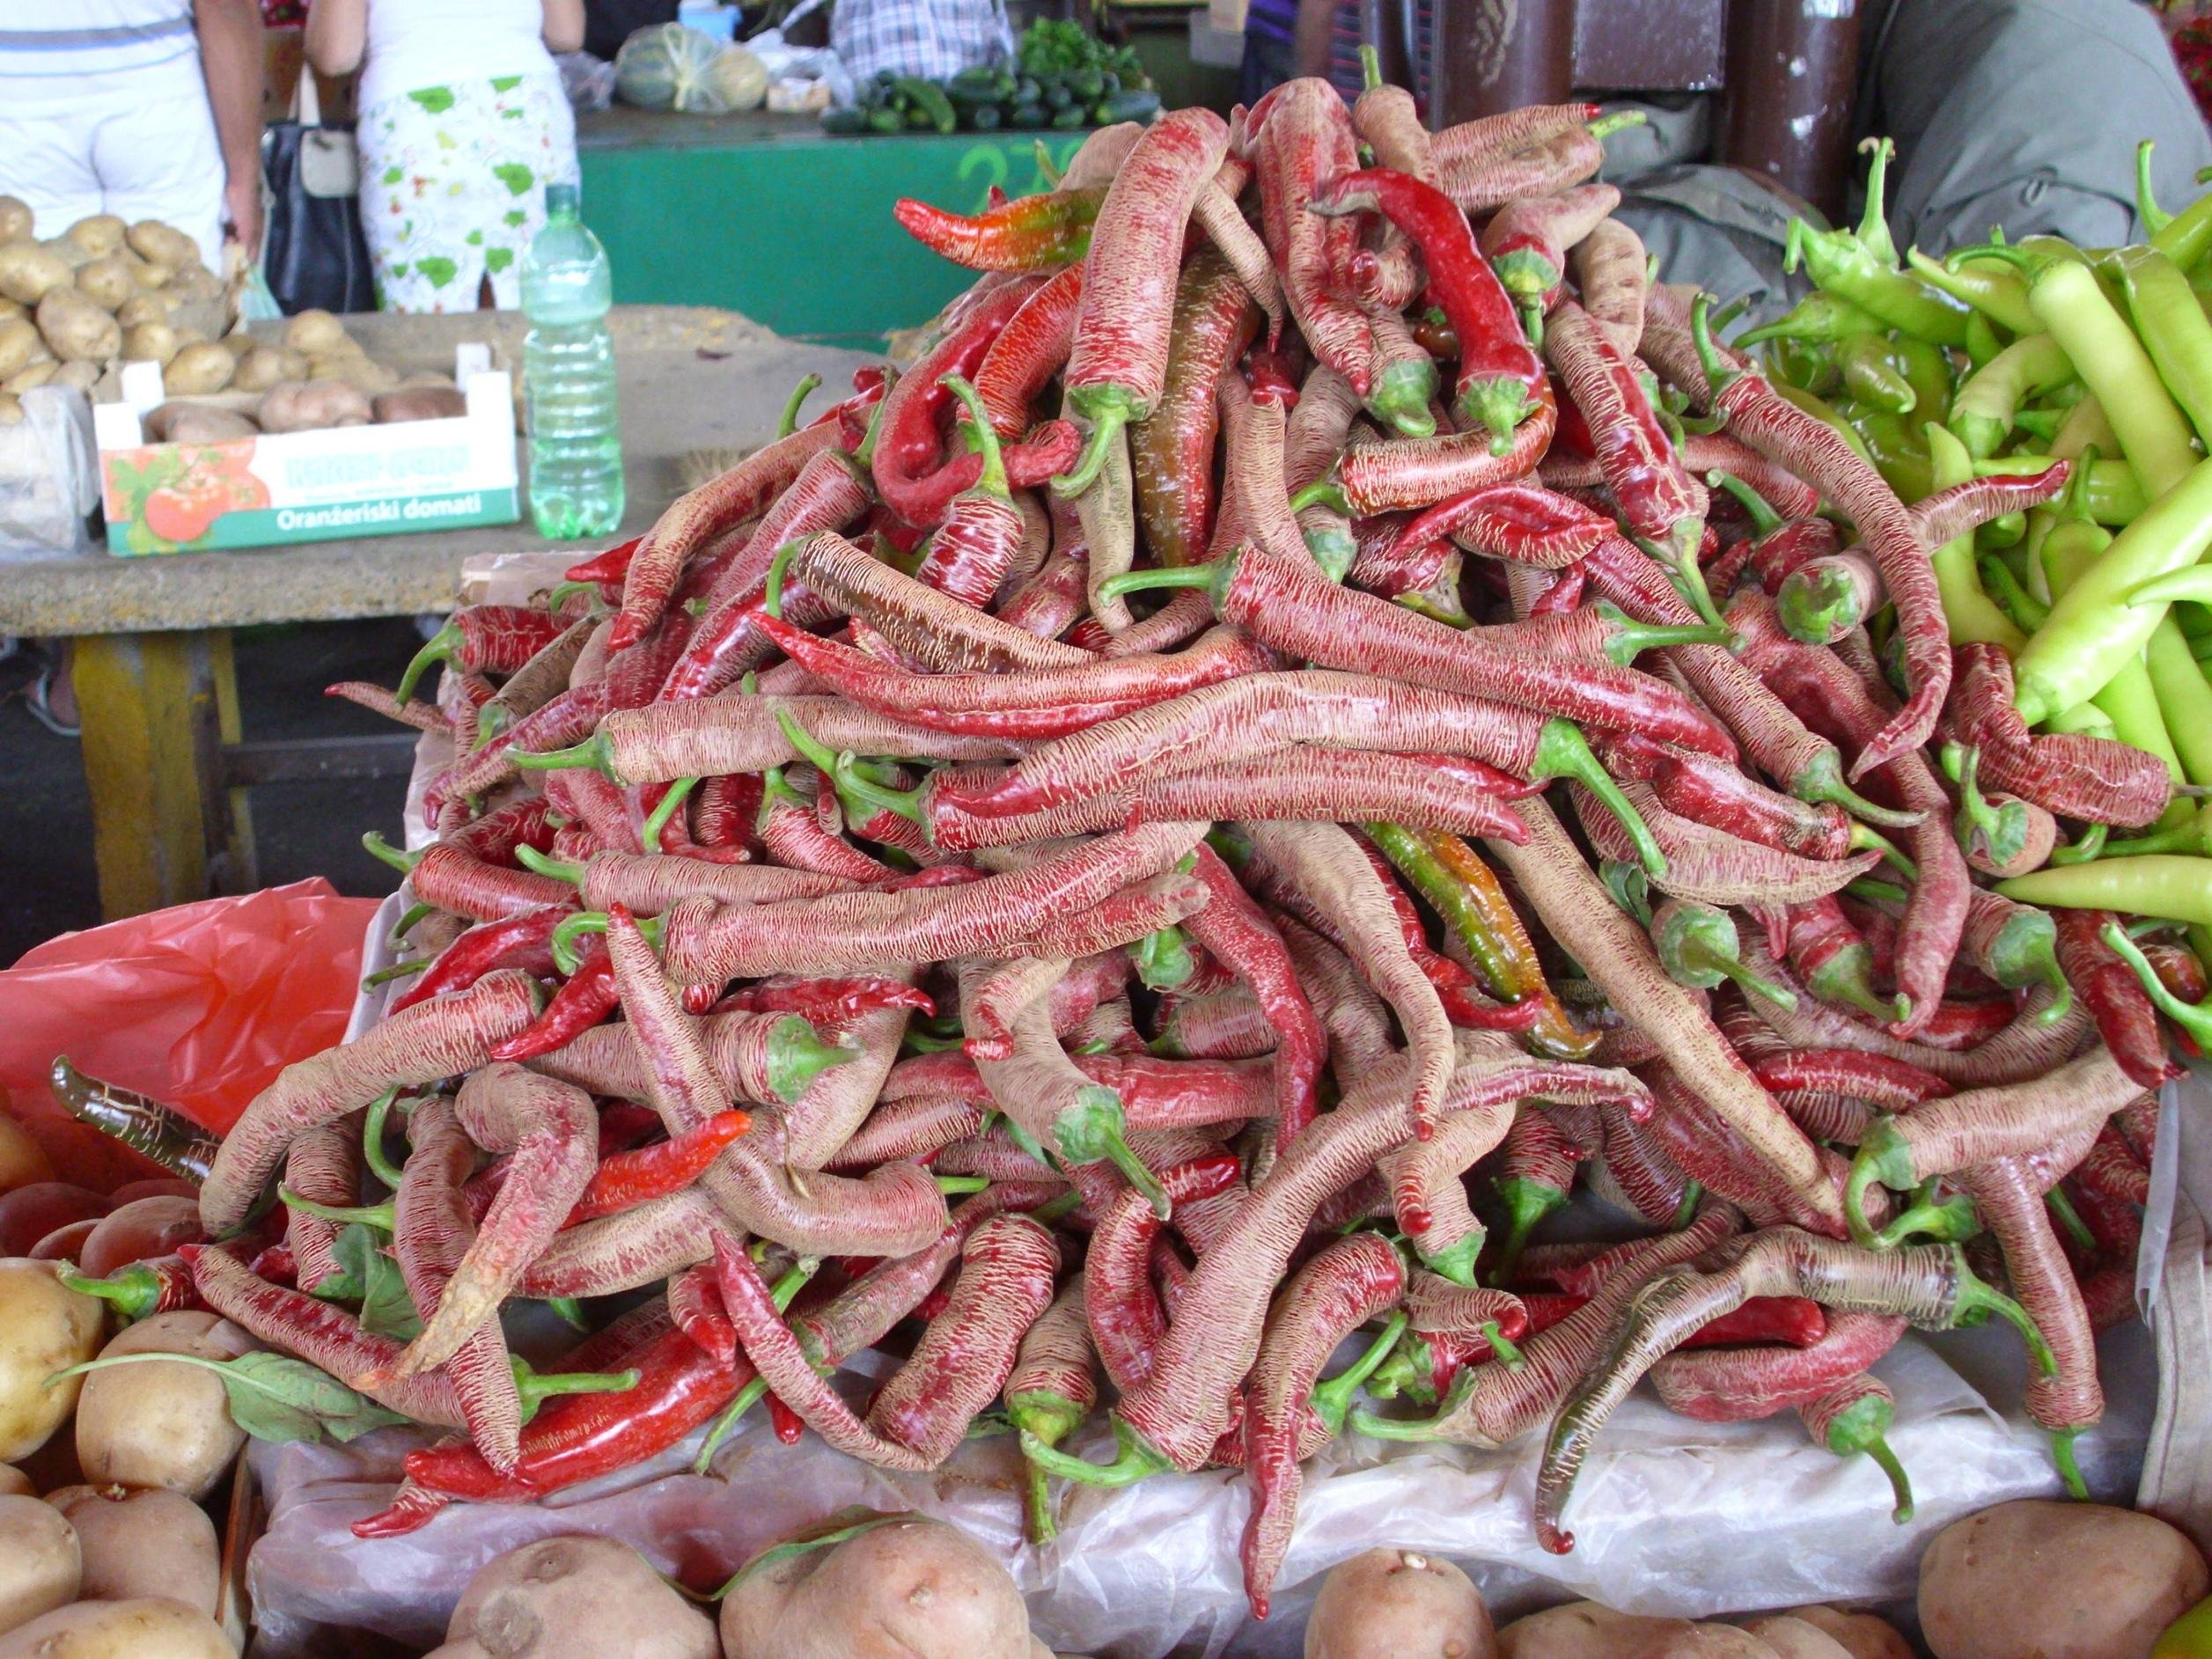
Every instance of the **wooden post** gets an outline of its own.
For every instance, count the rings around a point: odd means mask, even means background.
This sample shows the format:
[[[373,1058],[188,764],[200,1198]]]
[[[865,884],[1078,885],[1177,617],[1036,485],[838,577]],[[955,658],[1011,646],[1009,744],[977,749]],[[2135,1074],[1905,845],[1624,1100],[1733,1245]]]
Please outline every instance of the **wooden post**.
[[[110,920],[252,885],[254,877],[243,791],[221,786],[221,745],[240,736],[227,631],[85,635],[76,642],[73,672],[83,727],[82,751],[92,811],[93,842],[103,914]]]
[[[1729,0],[1725,81],[1719,114],[1716,158],[1761,175],[1817,207],[1833,220],[1842,213],[1850,166],[1849,148],[1856,93],[1859,26],[1857,0]]]
[[[1429,120],[1436,129],[1528,104],[1564,102],[1572,92],[1576,11],[1574,0],[1437,0],[1431,44]]]

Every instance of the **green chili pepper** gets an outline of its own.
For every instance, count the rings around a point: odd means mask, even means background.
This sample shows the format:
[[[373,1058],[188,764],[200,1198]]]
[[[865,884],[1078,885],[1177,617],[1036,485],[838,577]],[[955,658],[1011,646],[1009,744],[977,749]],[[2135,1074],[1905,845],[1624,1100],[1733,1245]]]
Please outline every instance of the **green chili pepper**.
[[[1888,411],[1863,410],[1856,412],[1848,422],[1861,442],[1857,445],[1900,499],[1909,503],[1925,499],[1934,488],[1932,463],[1922,433],[1906,417]]]
[[[1797,1006],[1794,993],[1755,973],[1740,961],[1740,941],[1733,920],[1724,910],[1693,900],[1672,899],[1656,909],[1650,926],[1655,953],[1670,979],[1695,988],[1710,989],[1730,980],[1786,1009]]]
[[[1855,335],[1838,343],[1834,350],[1844,389],[1855,401],[1871,407],[1900,414],[1914,412],[1918,401],[1917,392],[1905,372],[1900,354],[1892,349],[1887,334],[1876,334]]]
[[[2106,909],[2139,915],[2164,916],[2212,928],[2212,859],[2175,855],[2153,855],[2120,859],[2105,858],[2073,866],[2051,866],[1996,884],[1997,892],[2023,903],[2062,908]]]
[[[1915,247],[1907,251],[1907,261],[1913,272],[1932,286],[1973,308],[1974,313],[2017,335],[2039,332],[2041,327],[2028,306],[2025,284],[2011,272],[1995,265],[1967,265],[1975,250],[1966,250],[1953,257],[1959,261],[1955,267],[1925,254]],[[1969,327],[1967,343],[1971,349],[1973,332]]]
[[[1965,346],[1966,306],[1914,273],[1898,268],[1898,255],[1884,220],[1885,173],[1895,147],[1885,138],[1869,141],[1861,148],[1872,150],[1865,210],[1857,233],[1817,231],[1801,218],[1791,220],[1785,249],[1785,271],[1796,272],[1801,262],[1819,287],[1850,301],[1900,331],[1938,346]]]
[[[2016,654],[2025,643],[2027,638],[1983,592],[1977,572],[1973,536],[1966,534],[1933,550],[1930,554],[1952,643],[1994,642]],[[1974,475],[1973,461],[1965,444],[1951,430],[1930,421],[1923,429],[1930,459],[1930,484],[1937,490],[1969,481]]]
[[[1769,341],[1834,344],[1862,335],[1882,335],[1888,326],[1878,317],[1835,293],[1816,289],[1782,317],[1741,334],[1731,343],[1739,351]]]
[[[1977,461],[1996,452],[2010,436],[2022,404],[2031,396],[2039,394],[2074,378],[2074,366],[2063,349],[2049,334],[2039,333],[2020,337],[1969,377],[1955,396],[1948,422]]]

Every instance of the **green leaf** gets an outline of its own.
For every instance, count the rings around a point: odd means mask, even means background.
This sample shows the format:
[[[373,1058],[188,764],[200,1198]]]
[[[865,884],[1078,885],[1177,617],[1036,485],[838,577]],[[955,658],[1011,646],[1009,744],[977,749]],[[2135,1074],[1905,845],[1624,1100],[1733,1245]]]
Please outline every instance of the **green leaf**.
[[[526,222],[527,215],[523,209],[509,209],[502,217],[502,223],[511,227],[519,228]]]
[[[494,77],[489,83],[494,92],[503,93],[512,90],[520,84],[523,77],[519,76]]]
[[[493,175],[507,187],[513,196],[525,195],[535,184],[535,174],[529,166],[517,163],[501,164],[492,169]]]
[[[416,259],[414,268],[435,287],[442,288],[451,283],[457,275],[458,268],[455,261],[441,256],[426,256]]]
[[[404,176],[403,170],[400,167],[395,165],[387,168],[382,176],[382,182],[388,186],[397,185],[402,181]]]
[[[364,1329],[401,1342],[411,1341],[422,1332],[422,1323],[398,1266],[380,1246],[375,1230],[356,1222],[343,1228],[333,1244],[333,1256],[360,1290],[359,1320]]]
[[[490,273],[496,275],[507,269],[513,262],[513,250],[503,247],[494,247],[488,250],[485,256],[487,270]]]
[[[472,246],[481,246],[483,242],[483,232],[481,228],[469,231],[464,239],[465,245]]]
[[[62,1378],[121,1364],[160,1362],[190,1365],[214,1371],[222,1378],[232,1421],[250,1436],[275,1442],[334,1438],[346,1442],[374,1429],[408,1421],[307,1362],[275,1352],[257,1351],[222,1362],[184,1354],[148,1351],[96,1359],[66,1369],[48,1379],[48,1386]]]
[[[454,95],[449,88],[440,86],[420,89],[411,92],[407,95],[428,113],[434,114],[443,114],[452,108],[456,101]]]

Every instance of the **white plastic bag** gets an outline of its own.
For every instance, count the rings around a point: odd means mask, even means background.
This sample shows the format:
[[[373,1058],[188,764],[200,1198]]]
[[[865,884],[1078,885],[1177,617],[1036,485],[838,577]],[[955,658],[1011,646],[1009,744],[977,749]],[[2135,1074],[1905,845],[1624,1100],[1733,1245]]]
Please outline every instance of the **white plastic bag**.
[[[24,420],[0,429],[0,560],[90,552],[92,546],[85,518],[99,501],[99,481],[90,404],[84,393],[70,387],[41,386],[19,394]]]

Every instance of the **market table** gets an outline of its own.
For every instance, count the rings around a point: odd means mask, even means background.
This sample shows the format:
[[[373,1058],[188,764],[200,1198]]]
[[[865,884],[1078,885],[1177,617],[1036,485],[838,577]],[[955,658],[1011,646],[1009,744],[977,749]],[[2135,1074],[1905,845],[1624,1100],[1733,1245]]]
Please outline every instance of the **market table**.
[[[134,560],[97,554],[9,562],[0,584],[0,634],[72,638],[102,910],[111,918],[256,885],[246,787],[291,779],[405,775],[414,750],[414,733],[283,744],[243,742],[229,630],[253,624],[412,615],[450,608],[464,562],[475,555],[555,548],[523,524]],[[841,387],[861,356],[782,339],[739,314],[702,307],[622,305],[610,318],[620,378],[628,507],[622,534],[640,532],[681,489],[685,458],[697,451],[750,447],[769,433],[795,380],[811,369]],[[432,317],[349,317],[347,328],[374,358],[401,371],[452,368],[456,343],[488,341],[498,366],[515,368],[525,321],[514,312]]]

